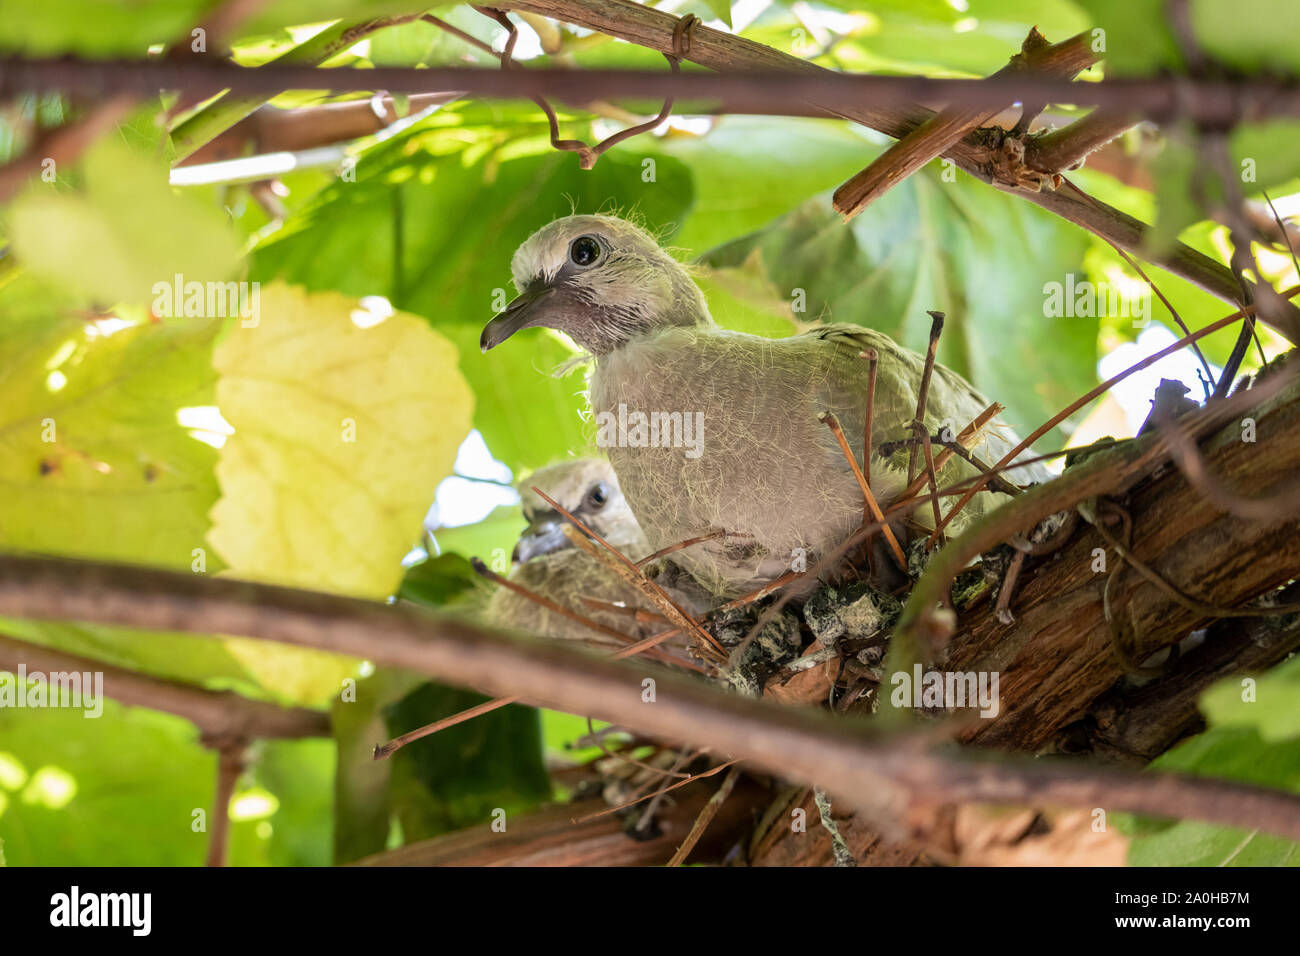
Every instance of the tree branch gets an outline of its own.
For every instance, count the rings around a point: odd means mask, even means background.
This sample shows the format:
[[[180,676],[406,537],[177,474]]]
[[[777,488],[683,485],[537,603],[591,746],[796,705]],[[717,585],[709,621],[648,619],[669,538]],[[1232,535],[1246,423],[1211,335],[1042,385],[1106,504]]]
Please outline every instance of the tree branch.
[[[983,125],[1001,112],[1001,108],[981,108],[950,106],[935,114],[880,155],[863,170],[839,187],[833,197],[834,208],[848,219],[854,216],[894,185],[946,151],[973,129]],[[1039,76],[1071,79],[1080,71],[1092,65],[1098,59],[1080,35],[1053,46],[1034,27],[1020,50],[995,77]]]
[[[127,706],[140,706],[173,714],[190,720],[206,738],[294,738],[330,736],[329,714],[304,708],[286,708],[268,702],[253,700],[230,691],[211,691],[183,683],[150,676],[92,659],[70,654],[0,635],[0,669],[16,673],[18,667],[24,665],[28,671],[102,673],[104,694]]]
[[[1000,130],[992,137],[987,130],[974,131],[943,154],[968,173],[1004,191],[1022,197],[1128,251],[1144,256],[1147,225],[1099,201],[1087,202],[1074,195],[1047,190],[1036,192],[1019,188],[1024,162],[1007,163],[1000,146],[1006,141]],[[677,17],[627,0],[508,0],[497,7],[541,14],[663,52],[670,50]],[[701,26],[693,32],[689,60],[721,72],[770,69],[826,76],[840,75],[764,45]],[[827,109],[824,103],[818,108],[901,139],[936,114],[914,103],[897,104],[874,95],[860,97],[844,107]],[[1230,269],[1179,241],[1153,262],[1225,301],[1237,304],[1241,287]],[[1300,311],[1291,306],[1278,330],[1294,344],[1300,344]],[[1102,84],[1063,84],[1061,102],[1081,102],[1079,88]],[[1112,111],[1131,111],[1131,102],[1113,103]],[[1187,79],[1169,78],[1175,89],[1187,89]],[[967,81],[973,85],[990,81]],[[1005,102],[1022,99],[1016,95]]]
[[[55,558],[0,556],[0,614],[43,619],[76,620],[184,632],[237,634],[362,657],[496,695],[515,693],[561,710],[591,714],[664,739],[693,741],[785,777],[818,785],[871,815],[895,818],[914,801],[1053,803],[1192,818],[1229,825],[1248,825],[1300,840],[1300,796],[1242,784],[1167,774],[1137,774],[1000,759],[964,759],[923,749],[913,737],[882,737],[844,719],[743,698],[651,665],[608,662],[556,643],[522,639],[419,610],[332,595],[177,572]],[[656,703],[645,704],[643,680],[655,680]]]
[[[1101,148],[1134,126],[1135,121],[1129,114],[1096,110],[1065,126],[1028,139],[1025,146],[1025,165],[1047,173],[1061,173],[1080,165],[1088,155]]]

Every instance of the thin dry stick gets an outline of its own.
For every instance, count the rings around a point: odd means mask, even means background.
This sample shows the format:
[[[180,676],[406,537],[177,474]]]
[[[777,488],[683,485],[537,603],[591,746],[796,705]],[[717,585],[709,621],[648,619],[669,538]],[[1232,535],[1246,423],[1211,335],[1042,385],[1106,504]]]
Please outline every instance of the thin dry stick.
[[[993,402],[988,406],[956,436],[956,443],[969,449],[975,442],[983,428],[1006,408],[1001,403]],[[926,476],[922,475],[917,477],[895,498],[895,503],[907,500],[917,495],[927,482]],[[955,453],[950,449],[945,449],[935,460],[936,473],[942,470]]]
[[[548,120],[551,146],[558,150],[575,152],[579,155],[581,169],[588,170],[593,168],[601,155],[616,144],[637,135],[653,130],[667,120],[671,113],[674,102],[672,97],[666,98],[661,109],[653,119],[615,133],[594,146],[579,140],[560,140],[559,135],[558,120],[553,109],[545,99],[539,96],[530,96],[532,100],[543,110]],[[673,54],[663,54],[668,61],[674,74],[679,73],[679,60],[688,52],[690,31],[699,18],[687,13],[678,23],[674,31]],[[508,37],[501,59],[502,69],[509,69],[515,66],[512,60],[513,50],[517,40],[517,29],[504,12],[491,7],[475,6],[476,10],[494,19],[506,29]]]
[[[1017,455],[1026,450],[1038,439],[1078,410],[1113,387],[1117,383],[1182,349],[1191,343],[1229,326],[1247,315],[1254,316],[1255,305],[1249,305],[1186,336],[1129,367],[1078,398],[1036,429],[1001,459],[994,467],[999,470],[1013,461]],[[989,476],[980,476],[946,515],[929,540],[932,544],[944,528],[987,483]],[[1300,292],[1300,284],[1280,294],[1285,298],[1291,298]]]
[[[612,751],[596,733],[592,718],[587,715],[586,720],[588,728],[588,739],[592,739],[594,745],[606,756],[612,759],[632,765],[660,776],[670,776],[684,779],[689,778],[692,774],[679,772],[675,769],[667,769],[654,766],[632,757],[625,753]]]
[[[629,606],[583,596],[579,598],[590,609],[630,618],[640,624],[659,623],[667,623],[667,619],[661,614],[639,607]]]
[[[406,733],[374,749],[372,759],[376,760],[385,759],[398,750],[410,743],[482,715],[523,700],[522,695],[509,695],[484,702],[425,726]],[[681,633],[680,629],[673,628],[648,637],[610,655],[611,659],[618,660],[633,656],[651,648]]]
[[[1158,297],[1184,335],[1190,335],[1191,331],[1168,299],[1135,259],[1108,237],[1103,237],[1116,253],[1142,278]],[[1204,371],[1208,381],[1213,382],[1215,377],[1198,344],[1190,343]],[[1097,207],[1097,201],[1067,178],[1062,181],[1074,192],[1088,202]]]
[[[675,867],[683,864],[715,816],[734,788],[741,774],[741,767],[733,766],[715,793],[700,812],[685,839],[668,863],[668,867]]]
[[[666,796],[662,791],[652,795],[650,801],[645,807],[635,825],[635,830],[639,833],[647,833],[655,815]],[[695,759],[696,755],[685,749],[678,753],[672,767],[675,775],[687,779],[691,777],[690,773],[678,774],[682,767],[687,766]],[[646,787],[653,782],[653,778],[646,783]]]
[[[672,623],[695,636],[703,648],[713,648],[716,652],[725,656],[725,652],[698,622],[674,602],[658,584],[646,577],[640,568],[557,502],[535,486],[531,489],[536,493],[583,535],[567,535],[573,543],[604,563],[661,607]],[[614,561],[604,561],[601,551],[590,548],[588,538],[597,542]]]
[[[759,601],[796,580],[805,576],[806,572],[792,571],[784,574],[777,578],[770,581],[759,588],[722,605],[715,609],[714,616],[720,613],[736,609]]]
[[[701,543],[726,537],[749,537],[742,533],[719,530],[702,535],[686,539],[664,548],[633,563],[639,568],[643,568],[657,560],[668,555],[695,545]]]
[[[922,376],[918,392],[915,420],[924,426],[924,422],[929,388],[936,359],[938,342],[944,325],[945,313],[937,311],[929,311],[932,322]],[[916,465],[917,449],[914,444],[909,452],[908,481],[912,482],[916,476]]]
[[[937,524],[941,519],[941,515],[938,496],[937,473],[928,431],[923,422],[918,421],[913,424],[918,430],[924,453],[924,459],[926,467],[925,475],[928,479],[930,490],[932,495],[931,504],[934,522]]]
[[[588,618],[493,571],[480,558],[472,557],[471,564],[476,573],[488,580],[528,599],[582,626],[615,639],[620,645],[625,645],[634,640],[632,636]]]
[[[849,446],[837,417],[831,412],[821,412],[817,419],[829,427],[850,466],[863,494],[865,502],[877,522],[881,522],[883,533],[902,567],[906,569],[907,563],[906,557],[891,529],[887,525],[883,525],[884,515],[869,486],[853,452]]]
[[[701,780],[713,776],[738,763],[738,760],[731,760],[652,793],[645,794],[622,804],[599,811],[579,818],[573,819],[572,823],[581,823],[624,810],[639,803],[665,794],[697,780]]]

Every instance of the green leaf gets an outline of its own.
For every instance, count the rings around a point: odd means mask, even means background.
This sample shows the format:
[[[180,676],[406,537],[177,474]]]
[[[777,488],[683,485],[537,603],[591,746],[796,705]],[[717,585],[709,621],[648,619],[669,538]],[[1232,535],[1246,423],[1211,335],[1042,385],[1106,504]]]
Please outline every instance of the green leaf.
[[[1103,31],[1100,37],[1108,75],[1128,74],[1147,75],[1164,70],[1181,73],[1185,71],[1185,63],[1168,21],[1167,5],[1161,0],[1075,0],[1091,17],[1094,27]]]
[[[18,866],[197,865],[203,861],[209,834],[191,830],[194,810],[202,810],[211,826],[211,807],[216,758],[198,745],[196,729],[184,719],[141,708],[127,708],[106,699],[101,717],[88,720],[79,708],[0,708],[0,767],[0,823],[11,862]]]
[[[694,183],[694,201],[681,229],[674,234],[672,241],[690,256],[762,227],[825,189],[853,175],[882,150],[883,137],[840,122],[798,118],[723,116],[705,135],[675,133],[665,137],[661,149],[686,165]],[[798,163],[773,163],[772,157],[785,155],[793,142],[799,144]]]
[[[1131,866],[1261,866],[1300,865],[1300,844],[1256,830],[1221,827],[1195,821],[1169,821],[1140,818],[1124,820],[1124,829],[1133,834],[1128,860]],[[1267,743],[1253,728],[1216,728],[1184,742],[1152,762],[1151,769],[1178,771],[1229,779],[1300,792],[1300,749],[1291,744]]]
[[[7,0],[0,22],[0,50],[34,56],[73,53],[95,56],[131,55],[143,58],[151,44],[171,42],[187,34],[212,5],[210,0],[113,0],[88,3],[84,0]]]
[[[544,766],[541,727],[536,709],[512,704],[409,744],[394,756],[391,787],[393,805],[408,843],[472,825],[491,825],[494,813],[505,811],[507,826],[510,814],[530,808],[550,796],[551,786]],[[481,694],[426,682],[384,711],[390,736],[400,735],[489,700]]]
[[[1228,728],[1254,728],[1265,741],[1273,743],[1300,737],[1300,657],[1296,656],[1262,675],[1229,677],[1210,688],[1200,698],[1200,708],[1213,726]]]
[[[373,748],[399,735],[486,701],[482,695],[428,682],[409,672],[382,669],[357,683],[355,700],[335,703],[332,721],[339,752],[334,842],[336,863],[349,862],[384,850],[396,825],[407,843],[471,825],[491,823],[489,814],[498,807],[510,812],[529,808],[550,795],[550,785],[542,761],[541,731],[536,710],[516,705],[498,709],[404,746],[385,761],[372,758]]]
[[[1295,41],[1300,32],[1300,7],[1289,0],[1234,0],[1230,4],[1218,0],[1193,0],[1190,4],[1190,18],[1199,45],[1214,59],[1245,72],[1274,71],[1294,74],[1300,71],[1300,54]]]
[[[205,542],[208,510],[217,497],[214,448],[194,438],[176,417],[180,408],[213,405],[212,373],[209,362],[216,325],[207,321],[173,320],[124,327],[112,315],[94,323],[22,274],[0,289],[0,482],[6,490],[0,498],[0,546],[13,550],[29,550],[188,569]]]
[[[522,530],[527,523],[523,518],[518,505],[504,505],[496,507],[484,520],[468,525],[438,529],[433,533],[438,547],[444,554],[451,552],[466,557],[479,557],[491,566],[496,558],[508,558]]]
[[[456,349],[416,315],[367,311],[363,303],[341,294],[309,294],[278,283],[262,290],[257,324],[235,323],[215,351],[218,405],[235,432],[222,449],[217,471],[223,494],[213,510],[212,543],[238,576],[380,598],[393,593],[402,578],[401,560],[416,538],[437,482],[450,473],[457,449],[468,432],[473,403],[468,387],[456,370]]]
[[[730,0],[701,0],[706,8],[713,14],[715,18],[722,20],[728,27],[732,27],[731,10],[731,4]]]
[[[53,186],[38,185],[14,203],[9,214],[11,236],[17,256],[33,274],[102,305],[150,303],[180,275],[185,282],[225,281],[235,273],[240,251],[221,211],[174,192],[168,184],[166,166],[140,154],[110,137],[94,145],[84,163],[85,190],[78,193],[56,193]],[[165,314],[180,314],[179,308]]]
[[[931,323],[926,310],[943,310],[948,316],[938,358],[1008,408],[1004,420],[1024,434],[1095,382],[1097,319],[1047,316],[1044,286],[1081,267],[1084,238],[1071,227],[1021,201],[962,179],[948,183],[926,171],[898,185],[845,227],[824,198],[813,199],[755,234],[717,248],[703,257],[711,266],[757,266],[787,301],[805,300],[801,321],[855,322],[882,331],[908,347],[923,352]]]
[[[443,554],[420,562],[408,568],[397,593],[397,598],[432,608],[442,608],[468,596],[476,590],[479,580],[468,560],[457,554]]]
[[[403,574],[400,562],[420,533],[421,522],[439,481],[450,473],[458,447],[468,431],[474,400],[456,368],[456,348],[415,315],[367,311],[358,301],[336,293],[308,294],[278,283],[262,291],[256,324],[235,323],[214,354],[219,408],[235,433],[223,446],[217,471],[223,495],[213,508],[209,539],[234,576],[383,599],[396,590]],[[261,682],[296,700],[311,703],[326,700],[355,669],[356,662],[330,654],[256,641],[231,639],[227,647]]]

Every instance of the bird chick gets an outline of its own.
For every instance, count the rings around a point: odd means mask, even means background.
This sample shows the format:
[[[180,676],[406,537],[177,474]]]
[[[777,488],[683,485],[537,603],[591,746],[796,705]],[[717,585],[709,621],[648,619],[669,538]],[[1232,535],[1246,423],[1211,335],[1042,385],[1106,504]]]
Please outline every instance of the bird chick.
[[[512,258],[512,273],[520,295],[484,327],[480,347],[486,352],[525,327],[546,326],[564,332],[595,358],[588,391],[603,445],[630,506],[653,549],[720,530],[746,537],[712,540],[672,555],[713,593],[731,595],[747,591],[834,548],[861,524],[863,505],[861,491],[834,436],[818,416],[827,411],[837,416],[856,456],[861,460],[867,389],[867,363],[859,357],[868,348],[880,354],[873,417],[872,444],[910,436],[925,360],[874,329],[848,324],[825,325],[779,340],[717,328],[690,273],[635,224],[610,216],[577,215],[553,221],[525,241]],[[990,404],[966,380],[943,366],[934,366],[926,410],[927,425],[962,429]],[[873,455],[869,484],[884,507],[907,485],[906,468]],[[987,428],[974,452],[995,461],[1013,447],[1004,436]],[[971,466],[956,457],[940,473],[944,484],[975,473]],[[982,492],[962,514],[968,519],[993,505],[992,495]],[[913,511],[913,519],[925,523],[929,504]],[[682,441],[687,423],[695,427],[691,442]],[[1039,476],[1022,471],[1013,481]]]
[[[528,526],[518,540],[512,557],[516,564],[508,579],[583,616],[639,639],[669,626],[658,621],[639,623],[624,615],[588,607],[582,598],[653,610],[646,598],[596,559],[573,546],[563,532],[564,518],[532,489],[538,487],[630,560],[638,560],[651,552],[646,539],[623,495],[613,469],[605,459],[589,458],[556,463],[536,471],[519,484],[523,514]],[[499,586],[488,601],[487,616],[492,623],[532,634],[564,639],[611,641],[608,636],[586,627],[514,591]],[[686,595],[678,588],[672,596],[697,612],[701,609],[700,595]]]

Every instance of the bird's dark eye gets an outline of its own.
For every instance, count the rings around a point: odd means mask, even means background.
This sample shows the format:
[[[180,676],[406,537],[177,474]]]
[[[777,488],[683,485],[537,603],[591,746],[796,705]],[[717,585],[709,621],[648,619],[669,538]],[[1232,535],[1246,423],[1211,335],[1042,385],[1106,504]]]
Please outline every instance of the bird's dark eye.
[[[591,509],[600,509],[607,503],[609,495],[608,488],[604,482],[598,482],[589,489],[587,495],[586,502]]]
[[[600,256],[602,250],[598,241],[593,236],[581,236],[573,241],[570,247],[570,259],[578,266],[588,266],[594,263]]]

